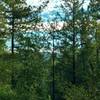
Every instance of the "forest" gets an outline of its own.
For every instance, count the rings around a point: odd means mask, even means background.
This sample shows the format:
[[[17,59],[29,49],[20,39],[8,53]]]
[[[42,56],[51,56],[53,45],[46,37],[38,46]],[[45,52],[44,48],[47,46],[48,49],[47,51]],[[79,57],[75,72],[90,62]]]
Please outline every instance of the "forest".
[[[0,0],[0,100],[100,100],[100,0],[37,0],[39,2],[36,4],[36,0],[34,0],[34,4],[30,5],[26,2],[29,0]],[[54,8],[51,7],[50,2],[54,5],[54,1],[56,5]],[[48,9],[48,5],[50,6]],[[48,11],[45,13],[43,12]]]

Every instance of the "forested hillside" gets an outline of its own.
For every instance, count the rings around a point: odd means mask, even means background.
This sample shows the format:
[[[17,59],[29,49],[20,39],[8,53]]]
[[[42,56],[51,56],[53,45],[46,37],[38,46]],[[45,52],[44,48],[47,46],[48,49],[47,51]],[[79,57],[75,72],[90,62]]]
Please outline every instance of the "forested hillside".
[[[26,0],[0,0],[0,100],[100,100],[100,0],[91,0],[85,8],[84,6],[89,0],[60,0],[59,2],[60,6],[56,6],[54,11],[43,14],[44,11],[48,9],[48,5],[50,5],[51,0],[40,0],[39,5],[32,6],[27,4]],[[48,16],[52,16],[51,20]],[[47,18],[45,19],[42,18]]]

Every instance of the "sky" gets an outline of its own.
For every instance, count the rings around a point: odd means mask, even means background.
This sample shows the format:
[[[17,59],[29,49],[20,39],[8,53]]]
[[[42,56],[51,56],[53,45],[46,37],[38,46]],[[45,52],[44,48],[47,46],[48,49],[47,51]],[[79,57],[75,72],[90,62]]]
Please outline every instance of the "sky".
[[[61,4],[63,4],[63,2],[62,2],[63,0],[49,0],[49,3],[45,9],[41,14],[43,20],[44,18],[45,22],[46,20],[54,18],[56,15],[53,13],[58,12],[59,12],[62,17],[64,16],[62,16],[63,14],[62,15],[63,11],[59,8]],[[41,4],[42,4],[43,1],[47,1],[45,0],[27,0],[27,4],[32,6],[36,5],[34,6],[38,5],[37,6]],[[88,3],[89,5],[89,0],[85,0],[85,2],[83,6],[86,10],[87,8]]]
[[[51,19],[55,16],[57,16],[53,13],[56,12],[62,13],[61,9],[60,9],[56,6],[60,6],[61,4],[62,2],[63,4],[62,0],[48,0],[50,1],[48,5],[45,9],[42,14],[42,18],[45,20]],[[32,6],[36,5],[34,6],[38,5],[37,6],[39,5],[43,3],[41,2],[46,0],[27,0],[27,4]],[[86,10],[88,3],[89,5],[89,0],[85,0],[84,7]],[[6,44],[8,45],[8,49],[9,48],[11,47],[9,39]],[[60,29],[62,27],[62,23],[60,22],[59,21]],[[46,29],[47,27],[49,25],[46,25]],[[62,14],[61,13],[61,15],[62,15]],[[59,29],[59,26],[58,27]]]
[[[48,9],[45,9],[49,11],[53,10],[56,5],[59,6],[62,2],[62,0],[49,0]],[[42,3],[43,1],[47,1],[45,0],[27,0],[27,4],[30,5],[34,6],[32,5],[38,5]],[[89,5],[89,0],[85,0],[84,7],[85,8],[87,8],[88,3]]]

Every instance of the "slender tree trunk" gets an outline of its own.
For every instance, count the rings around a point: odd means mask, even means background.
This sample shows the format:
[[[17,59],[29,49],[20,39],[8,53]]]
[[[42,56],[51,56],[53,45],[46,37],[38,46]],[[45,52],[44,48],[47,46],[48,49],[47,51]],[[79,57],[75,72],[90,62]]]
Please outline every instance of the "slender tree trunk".
[[[73,65],[73,84],[77,83],[76,82],[76,63],[75,59],[76,61],[75,56],[76,56],[75,53],[76,42],[76,38],[75,27],[75,8],[74,10],[75,6],[74,8],[75,5],[73,3],[73,23],[72,21],[73,25],[72,28],[73,26],[73,49],[72,47],[73,51],[72,54],[73,52],[73,58],[72,56],[73,63],[72,61]]]
[[[76,82],[76,67],[75,54],[75,36],[73,34],[73,84],[77,83]]]
[[[53,46],[52,57],[52,61],[53,67],[52,65],[53,69],[52,67],[53,77],[53,83],[52,81],[53,86],[52,87],[53,89],[52,94],[53,92],[52,96],[52,100],[55,100],[55,57],[54,44],[54,34],[52,35],[53,41]]]
[[[15,29],[14,24],[15,18],[14,20],[13,10],[12,12],[12,23],[11,21],[12,25],[11,40],[11,47],[12,59],[12,70],[11,79],[11,83],[12,89],[14,89],[16,85],[15,75],[15,71],[13,63],[14,55],[14,30],[15,32],[14,27]]]
[[[11,40],[11,53],[14,54],[14,17],[12,17],[12,27]]]

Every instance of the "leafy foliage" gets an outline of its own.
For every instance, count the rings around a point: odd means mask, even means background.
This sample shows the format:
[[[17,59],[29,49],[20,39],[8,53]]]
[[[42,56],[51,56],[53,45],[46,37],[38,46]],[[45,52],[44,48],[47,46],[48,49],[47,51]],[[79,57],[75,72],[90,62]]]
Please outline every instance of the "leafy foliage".
[[[99,100],[100,98],[100,67],[99,69],[100,63],[100,26],[99,17],[100,13],[99,8],[100,10],[100,4],[99,0],[90,0],[87,10],[83,8],[84,0],[80,1],[81,0],[62,0],[63,2],[61,8],[64,14],[64,18],[60,17],[59,10],[52,22],[48,20],[46,28],[43,22],[41,16],[41,12],[45,10],[45,7],[47,7],[49,2],[48,0],[41,3],[41,5],[32,7],[27,5],[25,0],[2,0],[2,3],[0,0],[0,100]],[[59,21],[64,24],[59,30]],[[11,47],[7,41],[11,40]]]

